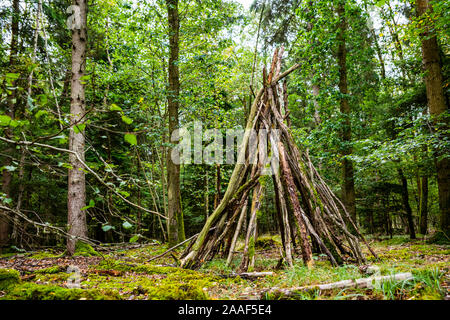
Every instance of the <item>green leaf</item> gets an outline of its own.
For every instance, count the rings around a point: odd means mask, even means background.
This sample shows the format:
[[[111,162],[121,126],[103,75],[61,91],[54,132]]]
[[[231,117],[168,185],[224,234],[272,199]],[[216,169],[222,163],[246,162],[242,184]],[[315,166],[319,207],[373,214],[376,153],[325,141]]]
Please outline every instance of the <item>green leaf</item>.
[[[125,134],[124,139],[127,142],[131,145],[137,145],[137,138],[135,134]]]
[[[134,226],[127,221],[125,221],[122,225],[123,228],[125,229],[129,229],[133,227]]]
[[[6,73],[6,76],[7,80],[12,81],[14,81],[18,79],[20,75],[19,73]]]
[[[138,234],[136,235],[131,238],[130,238],[129,242],[132,243],[138,242],[137,241],[140,237],[140,235]]]
[[[113,104],[110,106],[110,110],[113,111],[122,111],[122,108],[121,108],[115,104]]]
[[[84,131],[86,126],[86,124],[81,124],[74,126],[73,129],[76,134],[77,134]]]
[[[49,113],[45,110],[40,110],[35,114],[35,118],[38,119],[43,115],[45,115]]]
[[[84,211],[95,206],[95,201],[91,199],[89,202],[89,204],[81,209],[81,211]]]
[[[130,118],[126,116],[122,116],[122,121],[126,123],[126,124],[130,124],[133,123],[133,120]]]
[[[10,119],[12,118],[6,115],[0,115],[0,126],[9,126],[10,123],[12,119]]]

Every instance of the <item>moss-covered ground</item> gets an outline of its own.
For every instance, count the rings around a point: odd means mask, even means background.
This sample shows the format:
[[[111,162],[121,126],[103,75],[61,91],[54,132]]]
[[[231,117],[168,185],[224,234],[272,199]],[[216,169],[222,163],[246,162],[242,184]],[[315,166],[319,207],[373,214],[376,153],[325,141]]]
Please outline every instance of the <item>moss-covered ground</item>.
[[[298,258],[293,269],[279,264],[280,241],[277,237],[263,236],[255,242],[256,258],[255,271],[272,271],[273,275],[250,280],[241,278],[233,273],[240,260],[240,253],[236,254],[233,266],[227,267],[224,259],[219,257],[205,264],[198,271],[186,270],[176,267],[177,260],[169,254],[163,258],[147,262],[152,258],[168,250],[166,245],[157,243],[134,245],[124,248],[96,248],[84,247],[72,258],[66,257],[63,250],[43,251],[0,256],[0,299],[68,300],[73,299],[79,300],[118,299],[124,300],[171,299],[283,299],[284,297],[268,295],[264,292],[273,287],[287,288],[327,283],[370,276],[365,267],[348,264],[333,268],[323,255],[315,255],[315,268],[307,269]],[[392,239],[380,240],[370,240],[371,245],[381,259],[376,260],[366,252],[369,266],[382,276],[402,272],[413,272],[414,280],[399,282],[386,281],[371,289],[352,289],[317,292],[299,293],[295,299],[361,299],[365,300],[382,299],[386,300],[448,299],[450,278],[450,245],[428,244],[422,240],[409,241],[407,237],[398,236]],[[242,251],[242,245],[237,245],[238,250]],[[174,256],[180,254],[180,250],[174,252]]]

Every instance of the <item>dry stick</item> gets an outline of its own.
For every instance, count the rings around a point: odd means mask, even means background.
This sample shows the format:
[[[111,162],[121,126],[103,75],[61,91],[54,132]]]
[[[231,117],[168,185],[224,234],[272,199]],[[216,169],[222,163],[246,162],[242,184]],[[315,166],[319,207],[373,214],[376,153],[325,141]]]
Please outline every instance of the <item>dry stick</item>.
[[[288,199],[292,205],[293,212],[298,222],[301,240],[302,256],[304,263],[309,267],[313,266],[312,252],[310,244],[308,240],[307,230],[304,220],[303,222],[302,211],[297,195],[295,184],[292,177],[292,173],[290,168],[286,159],[286,153],[283,142],[278,140],[278,150],[279,158],[281,163],[281,167],[282,177],[286,183],[287,191],[289,195]],[[276,107],[276,101],[274,97],[273,90],[270,86],[268,92],[272,110],[276,111],[274,113],[276,119],[279,113]]]
[[[263,194],[263,188],[259,182],[253,190],[252,204],[251,207],[251,214],[249,223],[245,242],[243,258],[241,263],[240,270],[243,271],[247,271],[250,266],[250,268],[254,266],[254,248],[256,240],[257,216],[257,212],[259,209],[261,203],[260,199]],[[253,250],[250,250],[252,246]]]
[[[249,141],[250,132],[246,130],[242,144],[242,148],[238,158],[238,163],[234,169],[227,189],[225,193],[224,197],[219,205],[207,220],[195,243],[193,245],[191,250],[181,261],[182,268],[183,267],[189,268],[199,262],[199,251],[205,242],[207,234],[212,225],[214,224],[226,208],[228,203],[243,179],[242,174],[243,169],[245,169],[245,165],[243,165]],[[260,110],[259,105],[260,100],[266,88],[261,88],[257,95],[250,111],[250,112],[246,128],[250,129],[255,127]],[[272,82],[272,84],[276,84],[280,80],[288,75],[300,67],[297,63],[282,74],[277,76]]]
[[[200,233],[198,233],[193,236],[174,246],[169,249],[163,253],[146,261],[146,262],[150,262],[154,260],[158,259],[164,256],[177,248],[190,241],[196,238],[199,234]]]
[[[302,160],[297,149],[296,149],[292,138],[288,130],[283,121],[279,112],[276,108],[272,106],[272,109],[275,116],[276,120],[280,126],[285,137],[291,150],[300,163]],[[364,259],[358,245],[354,241],[354,236],[347,232],[345,225],[338,225],[343,230],[352,249],[358,262],[364,262]],[[339,211],[336,207],[336,214],[342,221],[342,218],[339,213]],[[315,184],[305,177],[305,182]],[[316,197],[312,191],[311,196]],[[272,95],[272,100],[275,101],[275,100]],[[331,213],[331,218],[334,215]],[[299,172],[301,173],[301,169]]]
[[[241,214],[239,218],[238,222],[232,241],[227,259],[226,265],[228,266],[231,264],[233,257],[234,252],[238,237],[240,233],[243,223],[243,222],[247,215],[247,213],[248,199],[246,199],[244,204],[241,210]]]
[[[37,227],[46,228],[53,230],[57,233],[63,234],[63,236],[68,237],[72,237],[87,243],[93,246],[99,247],[97,244],[90,239],[85,237],[75,236],[70,235],[61,228],[56,227],[46,223],[40,223],[32,220],[26,215],[20,211],[18,211],[2,205],[0,205],[0,209],[4,211],[0,211],[0,215],[2,215],[6,218],[11,219],[11,217],[3,212],[7,211],[11,212],[20,217],[29,223]]]
[[[16,141],[0,137],[0,140],[9,143],[17,145],[31,145],[38,146],[50,149],[57,151],[69,153],[74,154],[79,162],[105,186],[116,194],[117,196],[130,205],[149,213],[155,214],[162,217],[162,218],[167,219],[166,217],[159,213],[155,211],[149,210],[136,204],[135,204],[124,197],[113,188],[102,180],[102,178],[85,163],[80,157],[77,152],[70,150],[56,147],[49,145],[39,143],[35,143],[26,141]]]
[[[243,193],[241,199],[232,216],[226,224],[226,226],[224,230],[217,240],[215,242],[215,246],[220,246],[220,242],[228,235],[230,230],[234,223],[234,222],[242,208],[246,204],[248,200],[248,196],[250,189],[251,188],[247,188]],[[254,167],[254,169],[252,173],[253,177],[250,181],[253,180],[257,172],[256,171],[256,167]],[[230,207],[232,207],[232,202],[230,202]]]
[[[286,183],[287,191],[289,195],[288,199],[290,200],[294,214],[298,222],[301,240],[300,244],[302,251],[302,257],[305,264],[309,268],[313,266],[313,263],[311,247],[309,242],[305,223],[302,217],[302,211],[297,195],[296,189],[293,180],[291,171],[287,163],[285,155],[285,151],[283,143],[279,140],[278,147],[280,156],[282,173],[283,173],[282,178],[283,177]]]
[[[320,214],[320,207],[316,205],[315,210],[310,203],[311,209],[311,215],[314,215],[315,220],[318,224],[319,229],[321,234],[327,237],[331,244],[335,247],[336,251],[339,250],[332,237],[328,229],[327,225]],[[294,177],[298,183],[302,187],[306,189],[305,192],[307,192],[317,201],[315,198],[314,192],[311,191],[309,186],[305,185],[306,181],[298,167],[294,165],[294,161],[288,154],[288,161],[294,174]],[[304,218],[307,225],[309,231],[315,238],[321,247],[324,251],[329,257],[332,263],[337,263],[334,257],[314,230],[306,215],[305,214]]]
[[[282,130],[282,132],[287,139],[288,144],[291,150],[295,155],[298,161],[302,161],[297,149],[296,149],[294,145],[293,140],[277,109],[274,107],[272,107],[276,120]],[[338,224],[338,227],[343,231],[346,236],[349,243],[355,255],[355,258],[361,263],[365,261],[360,251],[359,246],[355,243],[353,239],[356,239],[351,233],[346,230],[345,224]],[[335,214],[338,218],[342,220],[339,211],[336,206],[336,210]],[[336,219],[331,211],[330,216],[335,223]],[[336,196],[334,194],[329,198],[331,199]],[[304,180],[309,182],[309,178]],[[331,194],[332,192],[328,189]]]
[[[199,236],[193,246],[191,251],[182,259],[181,263],[182,267],[190,267],[198,261],[200,248],[204,245],[206,238],[207,234],[213,223],[215,223],[222,213],[226,211],[227,208],[230,201],[234,195],[236,190],[240,184],[243,178],[241,174],[246,167],[244,163],[243,158],[248,145],[249,134],[250,133],[246,132],[243,142],[243,152],[240,153],[237,166],[236,165],[230,180],[230,182],[223,198],[219,205],[209,217],[206,222]]]
[[[233,237],[231,243],[228,256],[227,259],[227,267],[231,264],[237,240],[241,230],[243,223],[243,222],[247,215],[248,198],[248,194],[250,190],[247,190],[245,194],[243,196],[243,203],[242,208],[238,208],[238,210],[241,210],[241,214],[239,218],[237,226]],[[254,178],[257,173],[257,165],[252,168],[251,176],[250,180],[254,179]]]
[[[283,195],[283,187],[281,182],[279,170],[278,166],[279,160],[275,155],[279,155],[277,144],[273,135],[273,132],[271,131],[269,136],[273,150],[273,154],[271,166],[273,172],[273,176],[274,184],[276,191],[276,196],[280,205],[281,211],[281,217],[282,225],[279,226],[284,234],[284,247],[285,257],[286,261],[291,268],[293,265],[292,251],[291,242],[292,242],[291,235],[291,229],[288,216],[288,212],[286,203],[285,199]]]

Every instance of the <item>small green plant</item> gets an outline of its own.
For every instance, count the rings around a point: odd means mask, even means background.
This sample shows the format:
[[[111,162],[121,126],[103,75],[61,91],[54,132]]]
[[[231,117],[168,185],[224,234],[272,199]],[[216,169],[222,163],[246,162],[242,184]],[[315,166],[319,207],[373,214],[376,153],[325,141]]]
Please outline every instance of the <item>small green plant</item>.
[[[90,245],[80,241],[77,241],[75,249],[75,252],[73,256],[81,256],[85,257],[100,256],[100,254],[96,251]]]

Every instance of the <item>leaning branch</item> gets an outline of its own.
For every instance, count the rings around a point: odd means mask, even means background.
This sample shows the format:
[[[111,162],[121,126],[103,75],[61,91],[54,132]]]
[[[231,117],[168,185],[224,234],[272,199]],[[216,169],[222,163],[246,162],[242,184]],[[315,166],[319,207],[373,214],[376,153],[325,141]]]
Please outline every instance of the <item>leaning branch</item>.
[[[17,145],[26,145],[28,146],[32,145],[42,147],[61,152],[70,153],[76,155],[77,159],[90,173],[96,177],[98,181],[113,192],[120,198],[125,202],[130,205],[146,212],[157,215],[165,219],[167,219],[166,217],[158,212],[147,209],[132,202],[127,199],[108,184],[102,180],[102,178],[85,163],[78,154],[77,152],[70,150],[49,145],[46,144],[36,143],[25,141],[17,141],[11,140],[0,136],[0,140],[9,143]]]

